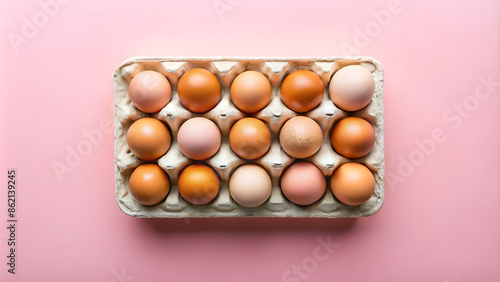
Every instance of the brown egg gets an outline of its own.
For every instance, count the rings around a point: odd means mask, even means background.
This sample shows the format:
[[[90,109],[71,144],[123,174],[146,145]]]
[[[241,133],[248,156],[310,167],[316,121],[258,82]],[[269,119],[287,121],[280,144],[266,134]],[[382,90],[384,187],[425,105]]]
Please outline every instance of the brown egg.
[[[363,119],[358,117],[346,117],[348,118],[341,119],[334,127],[331,134],[331,142],[336,152],[345,157],[350,158],[359,158],[368,154],[372,149],[375,143],[375,133],[374,129],[370,123]]]
[[[331,179],[331,189],[336,198],[345,204],[353,206],[362,204],[369,200],[373,194],[375,189],[375,180],[371,171],[365,166],[360,163],[346,163],[337,168],[334,172]]]
[[[216,106],[220,99],[221,95],[221,86],[219,81],[215,75],[206,69],[195,68],[182,75],[178,83],[177,90],[181,104],[190,111],[198,113],[207,112]]]
[[[137,157],[144,160],[154,160],[159,158],[167,152],[171,144],[171,136],[167,127],[160,121],[156,119],[147,117],[148,118],[142,118],[134,122],[127,131],[127,143],[132,153]]]
[[[139,110],[148,113],[152,113],[159,112],[170,101],[171,95],[171,86],[167,79],[160,73],[153,71],[142,71],[134,76],[130,82],[129,87],[129,95],[132,102]]]
[[[269,103],[271,96],[271,85],[269,81],[262,73],[255,71],[245,71],[237,76],[234,80],[231,86],[231,91],[230,93],[232,101],[239,110],[248,113],[255,113],[261,110]]]
[[[318,75],[311,71],[305,70],[298,70],[288,75],[284,80],[281,86],[281,99],[286,106],[296,112],[306,112],[311,110],[318,106],[321,102],[323,97],[324,87],[322,80]]]
[[[248,117],[249,118],[244,118],[236,122],[232,127],[230,131],[229,138],[230,145],[233,151],[239,156],[246,159],[255,159],[263,156],[269,149],[271,142],[271,135],[268,128],[264,122],[256,118]]]
[[[311,156],[319,150],[322,144],[323,134],[320,127],[313,119],[303,116],[297,116],[287,121],[280,130],[279,139],[281,146],[286,153],[292,157],[297,158],[306,158]]]
[[[195,205],[202,205],[211,202],[218,194],[220,187],[220,181],[218,176],[214,170],[207,165],[199,164],[194,164],[185,168],[181,173],[178,180],[178,186],[181,196],[188,202]]]
[[[156,164],[143,164],[136,168],[132,173],[129,180],[129,191],[136,201],[144,205],[156,205],[164,200],[170,191],[170,183],[169,178],[166,172]]]

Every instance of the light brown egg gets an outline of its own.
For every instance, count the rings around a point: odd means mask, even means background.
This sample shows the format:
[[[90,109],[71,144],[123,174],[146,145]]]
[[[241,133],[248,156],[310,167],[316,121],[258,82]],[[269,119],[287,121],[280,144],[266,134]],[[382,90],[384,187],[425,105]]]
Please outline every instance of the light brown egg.
[[[199,164],[194,164],[185,168],[181,173],[178,180],[178,186],[181,196],[188,202],[195,205],[202,205],[211,202],[218,194],[220,187],[220,181],[218,176],[214,170],[207,165]]]
[[[142,118],[134,122],[127,131],[127,143],[132,153],[137,157],[144,160],[154,160],[159,158],[167,152],[171,144],[171,136],[167,127],[159,120],[147,117],[146,118]]]
[[[248,113],[255,113],[261,110],[269,103],[271,96],[271,85],[269,81],[262,73],[255,71],[245,71],[237,76],[232,82],[230,94],[232,101],[239,110]]]
[[[164,107],[165,107],[170,100],[171,96],[171,87],[169,82],[166,77],[159,73],[154,71],[142,71],[135,75],[130,82],[129,87],[129,96],[133,104],[140,110],[147,113],[152,113],[159,112]]]
[[[350,163],[346,163],[337,168],[333,173],[331,180],[331,189],[336,198],[345,204],[353,206],[362,204],[369,200],[373,194],[375,189],[375,180],[371,171],[365,166],[361,164],[352,162]]]
[[[256,118],[248,117],[249,118],[244,118],[236,122],[232,127],[230,131],[229,138],[230,145],[233,151],[239,156],[246,159],[255,159],[263,156],[269,149],[271,142],[271,135],[268,128],[264,122]]]
[[[206,112],[214,108],[218,103],[221,97],[221,86],[219,81],[215,75],[206,69],[199,68],[195,68],[182,75],[178,83],[177,90],[181,104],[190,111],[198,113]]]
[[[293,111],[300,112],[306,112],[311,110],[318,106],[321,103],[324,91],[324,86],[321,78],[314,72],[306,70],[298,70],[288,75],[281,84],[281,98],[284,104]]]
[[[349,66],[346,66],[335,73],[330,82],[329,89],[330,96],[334,104],[341,109],[348,111],[357,111],[363,108],[369,104],[374,94],[375,88],[375,81],[370,71],[362,66],[356,65]]]
[[[319,150],[322,144],[323,134],[320,127],[313,119],[303,116],[298,116],[292,118],[285,123],[280,130],[279,139],[281,146],[286,153],[292,157],[297,158],[306,158],[311,156]]]
[[[169,178],[166,172],[156,164],[143,164],[136,168],[132,173],[129,180],[129,191],[136,201],[144,205],[156,205],[164,200],[170,191],[170,183]]]
[[[332,130],[331,139],[332,144],[336,152],[345,157],[350,158],[359,158],[368,154],[372,149],[375,143],[375,133],[374,129],[370,123],[363,119],[358,117],[349,117],[339,120]]]

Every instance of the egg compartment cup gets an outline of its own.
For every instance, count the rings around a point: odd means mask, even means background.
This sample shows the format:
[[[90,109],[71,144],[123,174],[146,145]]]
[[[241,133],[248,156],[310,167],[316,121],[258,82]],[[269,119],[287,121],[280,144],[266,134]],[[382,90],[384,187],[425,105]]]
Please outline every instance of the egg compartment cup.
[[[384,198],[384,120],[383,97],[383,70],[380,62],[368,57],[280,58],[164,57],[136,57],[127,60],[117,67],[113,77],[114,91],[115,191],[117,204],[124,213],[136,217],[160,218],[211,217],[240,217],[244,216],[267,217],[306,217],[329,218],[358,217],[373,215],[381,208]],[[326,177],[327,185],[324,195],[318,202],[308,206],[298,206],[287,200],[280,189],[280,177],[284,170],[297,160],[286,154],[281,147],[278,139],[280,127],[289,119],[302,114],[313,119],[322,127],[324,138],[322,146],[316,154],[304,160],[315,164]],[[154,206],[144,206],[134,200],[128,188],[128,180],[133,170],[138,166],[147,162],[139,159],[133,155],[127,145],[126,136],[127,130],[134,121],[144,117],[154,117],[167,125],[172,135],[172,144],[167,153],[155,162],[168,173],[171,184],[170,192],[164,201]],[[330,99],[328,89],[329,81],[335,72],[348,65],[360,65],[371,71],[375,80],[375,93],[369,105],[356,112],[346,112],[336,107]],[[177,95],[177,84],[182,74],[194,68],[205,68],[216,75],[222,85],[222,95],[218,104],[211,110],[203,114],[192,113],[182,106]],[[203,161],[196,161],[189,159],[182,154],[176,141],[178,129],[185,120],[196,116],[206,117],[217,124],[222,134],[222,143],[220,149],[213,157]],[[358,206],[349,206],[342,203],[335,198],[330,189],[330,177],[335,169],[346,162],[359,162],[368,167],[373,173],[376,184],[375,192],[367,202]],[[371,152],[362,158],[352,159],[345,158],[334,151],[330,140],[331,130],[337,121],[349,115],[364,118],[375,128],[376,142]],[[231,198],[228,187],[230,175],[240,166],[247,163],[254,163],[263,167],[271,177],[273,185],[271,194],[267,201],[259,207],[251,208],[242,207]],[[296,113],[285,106],[280,97],[280,87],[283,80],[287,75],[299,69],[311,70],[321,77],[325,88],[322,103],[316,108],[306,113]],[[140,111],[132,103],[128,94],[128,85],[133,76],[144,70],[156,71],[166,76],[172,87],[172,99],[159,113],[149,114]],[[238,120],[247,116],[255,117],[264,121],[271,131],[272,141],[269,151],[262,157],[251,161],[240,158],[231,149],[228,138],[230,128]],[[270,103],[260,112],[253,114],[246,114],[237,109],[230,99],[230,86],[236,76],[246,70],[255,70],[264,74],[269,80],[272,86],[272,95]],[[179,193],[177,182],[179,175],[185,167],[194,163],[204,163],[213,168],[220,177],[221,185],[218,196],[211,202],[205,205],[197,206],[186,202]]]

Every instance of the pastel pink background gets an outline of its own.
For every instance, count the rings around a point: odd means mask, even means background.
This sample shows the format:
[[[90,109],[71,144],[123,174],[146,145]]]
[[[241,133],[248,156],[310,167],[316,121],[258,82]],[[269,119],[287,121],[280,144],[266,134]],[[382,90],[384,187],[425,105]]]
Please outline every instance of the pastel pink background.
[[[162,281],[261,281],[500,281],[500,98],[500,1],[402,1],[380,29],[376,29],[374,13],[388,9],[389,0],[371,1],[269,1],[265,0],[145,1],[61,1],[45,24],[16,48],[8,39],[14,33],[20,36],[26,19],[43,23],[43,9],[38,1],[3,0],[0,5],[1,178],[0,199],[0,281]],[[64,164],[68,148],[74,149],[86,139],[84,132],[99,130],[99,123],[113,120],[112,75],[115,67],[130,56],[348,56],[340,47],[349,45],[358,47],[357,54],[377,58],[385,68],[385,146],[387,175],[385,203],[380,212],[368,218],[331,220],[323,219],[178,219],[152,220],[132,218],[122,213],[115,203],[113,133],[103,132],[103,139],[92,146],[92,152],[59,181],[52,165],[53,161]],[[7,274],[7,169],[17,168],[18,187],[17,275]],[[313,259],[319,240],[332,241],[338,247],[322,261]],[[428,147],[428,155],[424,155],[417,143],[430,138],[435,130],[444,132],[445,140]],[[365,42],[356,41],[356,30],[372,26],[371,34]],[[463,116],[450,111],[463,102],[469,103]],[[473,97],[477,87],[490,97],[480,100]],[[497,82],[489,89],[481,85],[481,77]],[[293,273],[294,265],[302,267],[303,279]],[[218,13],[214,5],[224,5],[228,9]]]

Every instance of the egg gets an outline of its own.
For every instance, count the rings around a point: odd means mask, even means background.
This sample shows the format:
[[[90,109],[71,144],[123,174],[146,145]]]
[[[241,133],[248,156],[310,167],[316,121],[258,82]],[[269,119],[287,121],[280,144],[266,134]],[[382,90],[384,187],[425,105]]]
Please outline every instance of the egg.
[[[269,198],[272,188],[272,182],[268,173],[260,166],[253,164],[247,164],[242,166],[241,166],[234,171],[229,181],[229,191],[232,198],[241,206],[253,208],[262,205]]]
[[[255,159],[263,156],[268,150],[271,144],[271,134],[269,129],[264,122],[256,118],[248,117],[240,120],[235,123],[230,130],[229,139],[230,145],[233,151],[239,156],[246,159]]]
[[[183,199],[192,204],[197,205],[203,205],[212,201],[218,194],[220,187],[220,181],[218,176],[214,170],[208,166],[203,164],[194,164],[185,168],[181,173],[178,180],[178,185],[179,191]]]
[[[300,112],[307,112],[317,107],[322,101],[324,90],[324,86],[321,78],[314,72],[306,70],[297,70],[286,77],[282,83],[281,88],[281,98],[284,104],[293,111]]]
[[[364,165],[357,163],[349,162],[351,163],[346,163],[337,168],[333,173],[330,184],[332,192],[338,200],[345,204],[353,206],[362,204],[369,200],[373,194],[375,189],[375,180],[371,171]]]
[[[336,123],[332,130],[331,137],[332,145],[336,152],[345,157],[350,158],[359,158],[368,154],[372,149],[375,143],[375,131],[371,124],[367,121],[358,117],[348,117],[342,119]]]
[[[271,85],[269,81],[262,73],[255,71],[245,71],[237,76],[233,81],[231,86],[230,93],[231,99],[235,106],[240,110],[247,113],[255,113],[261,110],[269,103],[271,96]]]
[[[184,73],[179,80],[177,87],[177,90],[180,101],[183,106],[190,111],[198,113],[206,112],[214,108],[218,103],[221,97],[221,86],[219,81],[215,75],[206,69],[196,68]]]
[[[346,111],[357,111],[363,108],[369,104],[374,94],[375,88],[375,81],[370,71],[362,66],[356,65],[350,65],[352,66],[347,66],[341,69],[334,74],[330,82],[329,89],[330,96],[333,102],[337,107]]]
[[[170,191],[170,183],[169,178],[166,172],[156,164],[147,163],[139,166],[132,172],[129,181],[129,189],[131,194],[136,201],[143,205],[156,205],[164,200]]]
[[[319,169],[313,164],[306,162],[298,162],[291,165],[283,174],[280,181],[283,194],[288,200],[298,205],[309,205],[318,201],[324,195],[326,188],[326,179]]]
[[[158,112],[167,105],[171,98],[171,87],[166,77],[159,73],[154,71],[142,71],[135,75],[130,82],[129,87],[129,96],[133,104],[140,110],[147,113],[153,113]]]
[[[186,120],[180,127],[177,136],[178,145],[182,153],[187,157],[194,160],[204,160],[209,158],[216,154],[220,147],[221,143],[221,133],[215,122],[203,117],[197,117]]]
[[[306,158],[315,154],[321,147],[323,138],[323,134],[320,127],[313,119],[303,116],[299,116],[289,119],[282,127],[279,134],[279,141],[284,151],[293,158]]]
[[[129,148],[134,155],[140,159],[147,160],[154,160],[159,158],[167,152],[171,144],[171,136],[169,131],[165,124],[158,120],[153,118],[145,117],[147,118],[142,118],[132,123],[127,132],[127,143]]]

